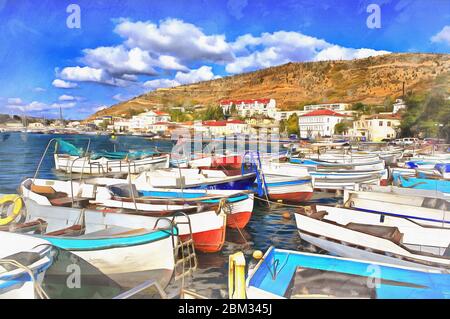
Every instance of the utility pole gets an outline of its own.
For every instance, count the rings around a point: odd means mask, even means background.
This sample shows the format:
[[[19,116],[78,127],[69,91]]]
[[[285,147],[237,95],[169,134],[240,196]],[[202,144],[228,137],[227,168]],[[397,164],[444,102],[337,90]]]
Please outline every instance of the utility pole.
[[[404,102],[405,98],[405,81],[403,81],[402,84],[402,99]]]

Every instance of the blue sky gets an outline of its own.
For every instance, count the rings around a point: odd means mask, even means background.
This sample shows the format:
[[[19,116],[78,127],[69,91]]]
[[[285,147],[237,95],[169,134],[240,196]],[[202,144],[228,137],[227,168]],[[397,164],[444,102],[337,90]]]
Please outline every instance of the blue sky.
[[[236,74],[293,61],[307,61],[356,58],[392,52],[425,52],[450,53],[450,0],[288,0],[283,1],[263,0],[137,0],[131,1],[101,0],[0,0],[0,113],[20,114],[24,112],[30,115],[57,117],[62,106],[65,118],[82,119],[101,108],[160,87],[167,87]],[[372,3],[380,6],[381,28],[369,29],[366,22],[369,15],[367,8]],[[70,13],[65,11],[71,3],[80,7],[80,28],[68,28],[66,21]]]

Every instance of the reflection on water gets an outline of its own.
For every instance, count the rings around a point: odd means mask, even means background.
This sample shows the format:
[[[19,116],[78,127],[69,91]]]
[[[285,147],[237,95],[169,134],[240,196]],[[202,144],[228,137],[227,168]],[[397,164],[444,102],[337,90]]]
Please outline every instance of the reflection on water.
[[[255,249],[266,251],[272,244],[278,248],[300,250],[309,250],[310,248],[301,241],[296,230],[295,221],[293,215],[295,208],[272,204],[270,209],[265,201],[255,201],[255,208],[252,218],[246,228],[240,231],[231,229],[227,231],[226,242],[221,252],[212,254],[206,254],[198,253],[199,268],[192,278],[187,278],[184,287],[211,298],[227,298],[228,262],[228,255],[242,250],[248,258]],[[171,141],[151,141],[142,137],[128,136],[120,136],[115,141],[106,136],[96,136],[92,137],[80,136],[59,136],[18,133],[11,133],[9,137],[0,139],[0,193],[15,193],[21,181],[26,177],[33,176],[39,161],[49,140],[55,137],[70,138],[75,145],[80,147],[87,145],[87,139],[91,138],[91,149],[98,151],[145,150],[150,150],[156,147],[161,151],[170,151],[172,145]],[[53,148],[43,161],[39,177],[46,178],[58,178],[53,169],[54,165],[52,156]],[[179,292],[179,283],[170,285],[168,294]],[[328,195],[320,199],[321,202],[329,201],[334,202],[336,201]],[[290,219],[282,218],[285,211],[290,213]]]

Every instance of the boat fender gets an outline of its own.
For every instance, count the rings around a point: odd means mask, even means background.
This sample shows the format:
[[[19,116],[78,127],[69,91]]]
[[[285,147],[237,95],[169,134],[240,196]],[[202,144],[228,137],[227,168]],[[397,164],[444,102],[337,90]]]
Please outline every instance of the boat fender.
[[[291,217],[290,213],[288,212],[284,212],[282,215],[283,218],[286,219],[290,219]]]
[[[21,197],[15,194],[7,194],[9,195],[4,195],[0,200],[0,206],[2,206],[7,203],[13,203],[14,205],[13,209],[12,214],[9,215],[3,218],[0,218],[0,226],[8,225],[9,224],[15,220],[21,213],[22,208],[23,206],[23,202]]]
[[[252,255],[253,258],[257,260],[260,260],[263,256],[263,255],[262,251],[259,250],[255,250]]]

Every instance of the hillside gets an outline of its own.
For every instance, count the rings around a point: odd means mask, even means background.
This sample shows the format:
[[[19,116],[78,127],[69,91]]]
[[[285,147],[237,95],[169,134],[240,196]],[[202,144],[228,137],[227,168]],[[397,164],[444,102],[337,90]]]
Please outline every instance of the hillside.
[[[391,54],[349,61],[333,61],[294,63],[290,63],[257,71],[189,85],[185,85],[168,89],[160,89],[112,106],[93,115],[124,115],[153,108],[166,109],[176,105],[216,104],[222,99],[275,98],[277,102],[277,106],[282,109],[295,109],[308,103],[355,102],[362,102],[368,104],[382,104],[387,95],[393,98],[400,96],[402,92],[402,83],[405,82],[406,91],[421,93],[436,89],[444,90],[450,93],[450,55],[428,54],[415,54],[403,53],[401,54]]]

